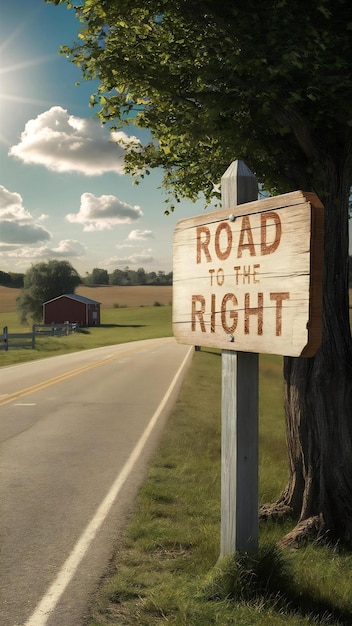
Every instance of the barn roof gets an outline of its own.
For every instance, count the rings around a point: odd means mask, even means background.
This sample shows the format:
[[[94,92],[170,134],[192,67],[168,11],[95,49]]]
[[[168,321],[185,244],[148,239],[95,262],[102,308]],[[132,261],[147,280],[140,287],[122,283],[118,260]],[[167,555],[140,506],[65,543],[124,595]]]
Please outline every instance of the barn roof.
[[[45,301],[44,305],[64,297],[86,304],[102,304],[99,302],[86,297],[75,294],[63,294],[46,302]]]

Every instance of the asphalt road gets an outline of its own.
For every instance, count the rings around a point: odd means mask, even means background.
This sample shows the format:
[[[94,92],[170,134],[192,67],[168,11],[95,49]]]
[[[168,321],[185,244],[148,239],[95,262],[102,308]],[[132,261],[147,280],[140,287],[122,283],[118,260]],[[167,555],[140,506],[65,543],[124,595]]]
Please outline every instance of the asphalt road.
[[[190,347],[177,345],[173,338],[168,338],[101,348],[0,369],[0,626],[82,626],[86,621],[91,601],[113,554],[117,549],[138,489],[145,477],[148,460],[155,447],[191,356]]]

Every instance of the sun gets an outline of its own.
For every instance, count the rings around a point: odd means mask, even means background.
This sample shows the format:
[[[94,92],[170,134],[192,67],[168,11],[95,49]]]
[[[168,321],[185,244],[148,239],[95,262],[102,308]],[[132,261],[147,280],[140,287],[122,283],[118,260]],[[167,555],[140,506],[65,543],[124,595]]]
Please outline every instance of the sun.
[[[35,97],[36,83],[36,76],[38,67],[52,60],[55,56],[54,54],[32,57],[30,51],[21,46],[21,32],[26,24],[22,24],[11,33],[0,45],[0,142],[9,147],[11,142],[8,135],[9,130],[12,127],[14,119],[26,105],[38,105],[47,106],[50,102]]]

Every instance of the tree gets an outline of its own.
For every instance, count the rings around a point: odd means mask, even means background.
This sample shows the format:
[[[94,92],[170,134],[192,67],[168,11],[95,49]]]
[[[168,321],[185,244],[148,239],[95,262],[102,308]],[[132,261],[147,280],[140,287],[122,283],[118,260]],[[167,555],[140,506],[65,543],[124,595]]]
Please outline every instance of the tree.
[[[9,286],[16,288],[23,288],[24,282],[24,275],[23,273],[19,273],[9,272],[10,278],[11,278],[11,282]]]
[[[7,286],[9,286],[11,283],[11,278],[10,274],[6,273],[7,272],[0,271],[0,285]]]
[[[123,271],[119,269],[115,269],[109,276],[109,284],[112,285],[123,285],[124,283],[124,273]]]
[[[80,276],[68,261],[49,260],[47,263],[43,262],[32,265],[25,275],[24,280],[24,287],[22,293],[17,300],[17,305],[19,310],[22,324],[26,322],[29,316],[36,322],[41,322],[43,314],[43,303],[65,293],[74,293],[75,289],[81,282]]]
[[[158,284],[158,277],[155,271],[153,271],[148,274],[149,280],[149,284],[156,285]]]
[[[164,185],[179,199],[185,195],[195,200],[200,190],[209,201],[221,176],[235,158],[244,160],[264,186],[273,193],[302,189],[316,192],[325,205],[325,247],[322,345],[314,358],[284,358],[285,402],[290,477],[286,488],[268,513],[291,513],[300,522],[296,530],[302,533],[314,524],[318,531],[328,531],[330,535],[352,546],[352,350],[348,302],[348,201],[352,178],[352,84],[350,70],[352,63],[352,6],[349,0],[274,1],[158,0],[85,0],[75,11],[82,24],[79,42],[63,50],[82,70],[84,78],[99,78],[99,91],[91,97],[91,105],[99,104],[101,120],[121,127],[131,121],[152,131],[152,142],[126,155],[127,170],[137,175],[141,170],[161,166],[164,170]]]
[[[137,271],[137,284],[140,285],[145,285],[147,281],[146,273],[144,269],[145,268],[138,268]]]
[[[22,288],[23,286],[23,279],[24,275],[20,273],[6,272],[0,271],[0,285],[17,288]]]
[[[108,271],[104,269],[99,268],[95,268],[92,270],[91,281],[92,284],[107,285],[109,284],[109,278]]]

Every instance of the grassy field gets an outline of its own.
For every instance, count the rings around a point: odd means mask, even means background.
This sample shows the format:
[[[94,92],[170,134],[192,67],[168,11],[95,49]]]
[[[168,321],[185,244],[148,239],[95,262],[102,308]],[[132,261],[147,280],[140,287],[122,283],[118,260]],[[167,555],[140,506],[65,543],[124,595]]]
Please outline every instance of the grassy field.
[[[26,349],[18,350],[0,351],[0,366],[12,364],[60,354],[61,353],[98,347],[111,344],[171,335],[172,331],[171,323],[172,311],[171,307],[172,295],[172,287],[141,286],[137,287],[90,287],[80,286],[77,290],[77,294],[86,296],[101,302],[101,327],[83,329],[80,333],[65,337],[60,337],[36,339],[36,350]],[[16,300],[21,290],[0,286],[0,334],[3,327],[7,326],[10,333],[31,331],[31,325],[25,326],[20,324],[19,317],[16,311]],[[352,308],[351,310],[351,325],[352,323]],[[352,290],[350,296],[352,304]]]
[[[218,350],[204,349],[193,354],[193,361],[154,458],[123,537],[117,538],[116,553],[109,567],[109,573],[92,601],[91,626],[261,626],[350,626],[352,622],[352,555],[335,547],[313,544],[296,551],[279,551],[276,543],[293,527],[290,522],[260,524],[260,553],[254,557],[240,555],[219,560],[220,532],[220,443],[221,359]],[[161,302],[161,295],[154,293],[148,307],[144,301],[130,308],[121,308],[125,303],[108,288],[111,300],[103,300],[104,291],[99,297],[84,293],[102,302],[102,326],[66,338],[51,338],[37,351],[21,350],[0,354],[0,364],[8,356],[18,353],[21,360],[53,354],[149,337],[171,335],[171,306],[149,306],[156,301]],[[261,503],[275,500],[285,485],[287,476],[281,357],[262,355],[260,359],[259,497]],[[0,325],[16,326],[16,314],[0,306]]]
[[[36,339],[36,349],[16,349],[0,352],[0,366],[13,364],[59,354],[109,345],[172,335],[172,327],[171,323],[172,311],[170,304],[171,300],[171,287],[144,287],[103,287],[91,288],[81,287],[76,292],[101,302],[101,326],[84,329],[80,332],[66,337],[49,337]],[[21,325],[16,310],[16,300],[19,290],[0,287],[0,333],[4,325],[8,327],[10,333],[31,331],[31,325],[25,326]]]
[[[291,522],[276,524],[269,522],[260,524],[260,554],[250,557],[241,555],[219,559],[220,535],[220,376],[221,360],[218,351],[204,350],[194,353],[192,366],[170,418],[158,450],[151,464],[148,477],[141,491],[124,538],[119,541],[109,574],[99,591],[89,626],[233,626],[346,626],[352,624],[352,555],[324,545],[314,544],[297,551],[280,551],[275,545],[292,526]],[[260,360],[260,502],[277,498],[287,479],[282,391],[281,357],[263,356]]]
[[[29,349],[10,349],[6,352],[0,350],[0,366],[8,365],[57,355],[65,353],[145,339],[168,336],[172,336],[172,306],[145,306],[147,307],[129,308],[105,309],[101,310],[101,326],[85,328],[69,336],[36,338],[35,350]],[[31,331],[31,326],[26,327],[19,325],[17,313],[0,313],[0,329],[7,325],[10,333]]]

